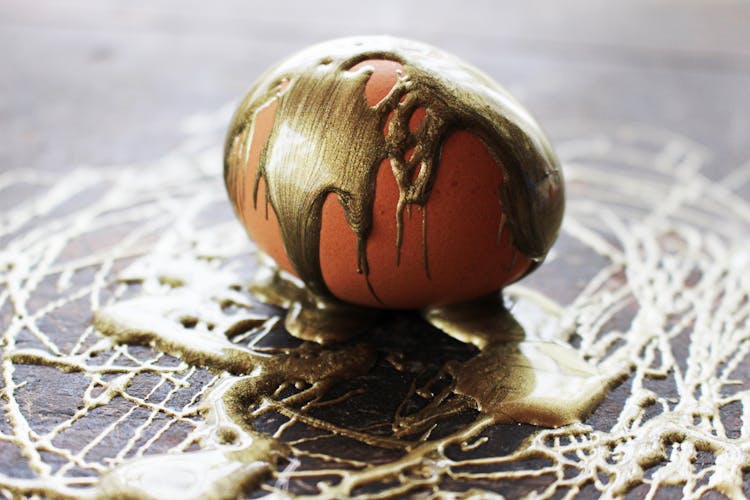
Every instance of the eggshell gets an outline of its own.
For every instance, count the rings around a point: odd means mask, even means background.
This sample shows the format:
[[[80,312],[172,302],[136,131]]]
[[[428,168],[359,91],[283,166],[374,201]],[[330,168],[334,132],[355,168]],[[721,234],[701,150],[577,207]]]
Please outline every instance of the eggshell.
[[[399,260],[396,246],[398,187],[388,159],[381,162],[377,175],[372,228],[366,243],[369,276],[357,272],[357,239],[347,222],[344,210],[336,195],[329,194],[323,206],[320,240],[320,264],[325,283],[332,295],[343,301],[367,306],[406,309],[461,302],[495,291],[523,275],[531,263],[512,243],[509,229],[497,231],[502,226],[503,214],[498,195],[503,173],[480,139],[467,131],[457,130],[444,141],[436,179],[425,207],[413,206],[403,212],[403,237]],[[274,211],[266,202],[265,185],[261,178],[256,203],[244,203],[239,215],[251,238],[286,271],[295,273],[286,253]],[[278,100],[273,98],[258,110],[255,117],[243,189],[245,198],[252,197],[261,149],[272,129]],[[353,72],[366,65],[374,69],[366,85],[364,98],[373,106],[385,98],[403,71],[402,65],[394,60],[365,60],[349,70]],[[409,122],[410,130],[417,131],[425,116],[425,109],[420,107],[413,113]]]

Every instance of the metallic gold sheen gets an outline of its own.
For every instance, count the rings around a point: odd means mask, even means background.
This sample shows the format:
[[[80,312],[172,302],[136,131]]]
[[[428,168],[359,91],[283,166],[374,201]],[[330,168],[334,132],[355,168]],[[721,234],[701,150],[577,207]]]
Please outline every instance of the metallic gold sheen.
[[[557,236],[564,208],[563,180],[558,162],[546,138],[530,115],[501,87],[488,76],[464,62],[429,45],[388,37],[368,37],[333,40],[304,50],[271,69],[252,88],[234,115],[225,144],[224,175],[228,192],[238,214],[250,203],[256,204],[260,179],[265,180],[267,198],[277,216],[286,252],[297,274],[316,295],[331,296],[322,277],[319,253],[322,205],[329,193],[335,193],[344,208],[348,224],[358,239],[358,271],[369,274],[365,243],[371,230],[377,168],[385,158],[390,160],[400,193],[397,210],[398,222],[407,206],[427,204],[438,170],[442,144],[454,130],[469,130],[483,141],[504,176],[498,195],[514,245],[536,265],[541,262]],[[256,112],[273,99],[279,99],[273,127],[261,151],[252,201],[244,195],[248,155]],[[373,68],[366,65],[351,71],[359,62],[375,59],[393,60],[403,65],[403,73],[386,97],[373,107],[366,102],[364,90]],[[415,133],[408,130],[409,117],[419,107],[426,109],[425,120]],[[384,135],[383,130],[390,111],[394,114]],[[405,153],[412,147],[415,153],[406,160]],[[401,243],[399,226],[396,247]]]

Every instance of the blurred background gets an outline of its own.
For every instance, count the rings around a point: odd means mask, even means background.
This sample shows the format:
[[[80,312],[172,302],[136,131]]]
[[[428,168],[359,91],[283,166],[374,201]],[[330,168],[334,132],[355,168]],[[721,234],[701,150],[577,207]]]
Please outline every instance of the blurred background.
[[[309,2],[223,0],[209,2],[177,0],[160,1],[4,0],[0,5],[0,170],[25,165],[41,170],[64,169],[77,164],[108,165],[144,161],[158,157],[180,140],[180,121],[196,113],[209,112],[239,100],[257,76],[275,61],[309,44],[334,37],[358,34],[390,34],[422,40],[454,53],[482,68],[515,93],[554,138],[576,122],[637,123],[671,129],[711,148],[715,175],[721,176],[747,159],[750,133],[750,4],[739,1],[638,1],[600,2],[595,0],[502,2],[394,1],[359,3],[336,0]]]

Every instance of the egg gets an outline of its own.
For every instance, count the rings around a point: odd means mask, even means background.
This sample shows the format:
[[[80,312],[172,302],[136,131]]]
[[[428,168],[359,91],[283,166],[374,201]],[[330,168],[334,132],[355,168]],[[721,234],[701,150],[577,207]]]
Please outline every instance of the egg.
[[[255,83],[232,118],[225,146],[224,173],[227,190],[237,216],[259,248],[272,257],[280,268],[296,276],[317,296],[370,307],[408,309],[463,302],[492,293],[528,274],[542,262],[559,231],[564,207],[563,177],[553,150],[538,125],[523,107],[487,75],[457,58],[425,44],[389,37],[365,37],[334,40],[311,47],[277,64]]]

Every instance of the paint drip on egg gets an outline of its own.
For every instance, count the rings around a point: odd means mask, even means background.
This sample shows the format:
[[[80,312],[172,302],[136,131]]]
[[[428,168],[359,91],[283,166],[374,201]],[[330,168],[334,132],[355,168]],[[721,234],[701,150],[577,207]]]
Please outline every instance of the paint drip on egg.
[[[535,120],[501,87],[482,72],[455,57],[424,44],[388,37],[338,39],[311,47],[287,59],[262,76],[241,103],[231,123],[225,147],[224,177],[236,214],[262,250],[272,256],[279,268],[299,277],[317,300],[399,309],[432,307],[468,301],[495,291],[531,272],[544,258],[558,233],[564,208],[563,178],[557,159]]]

